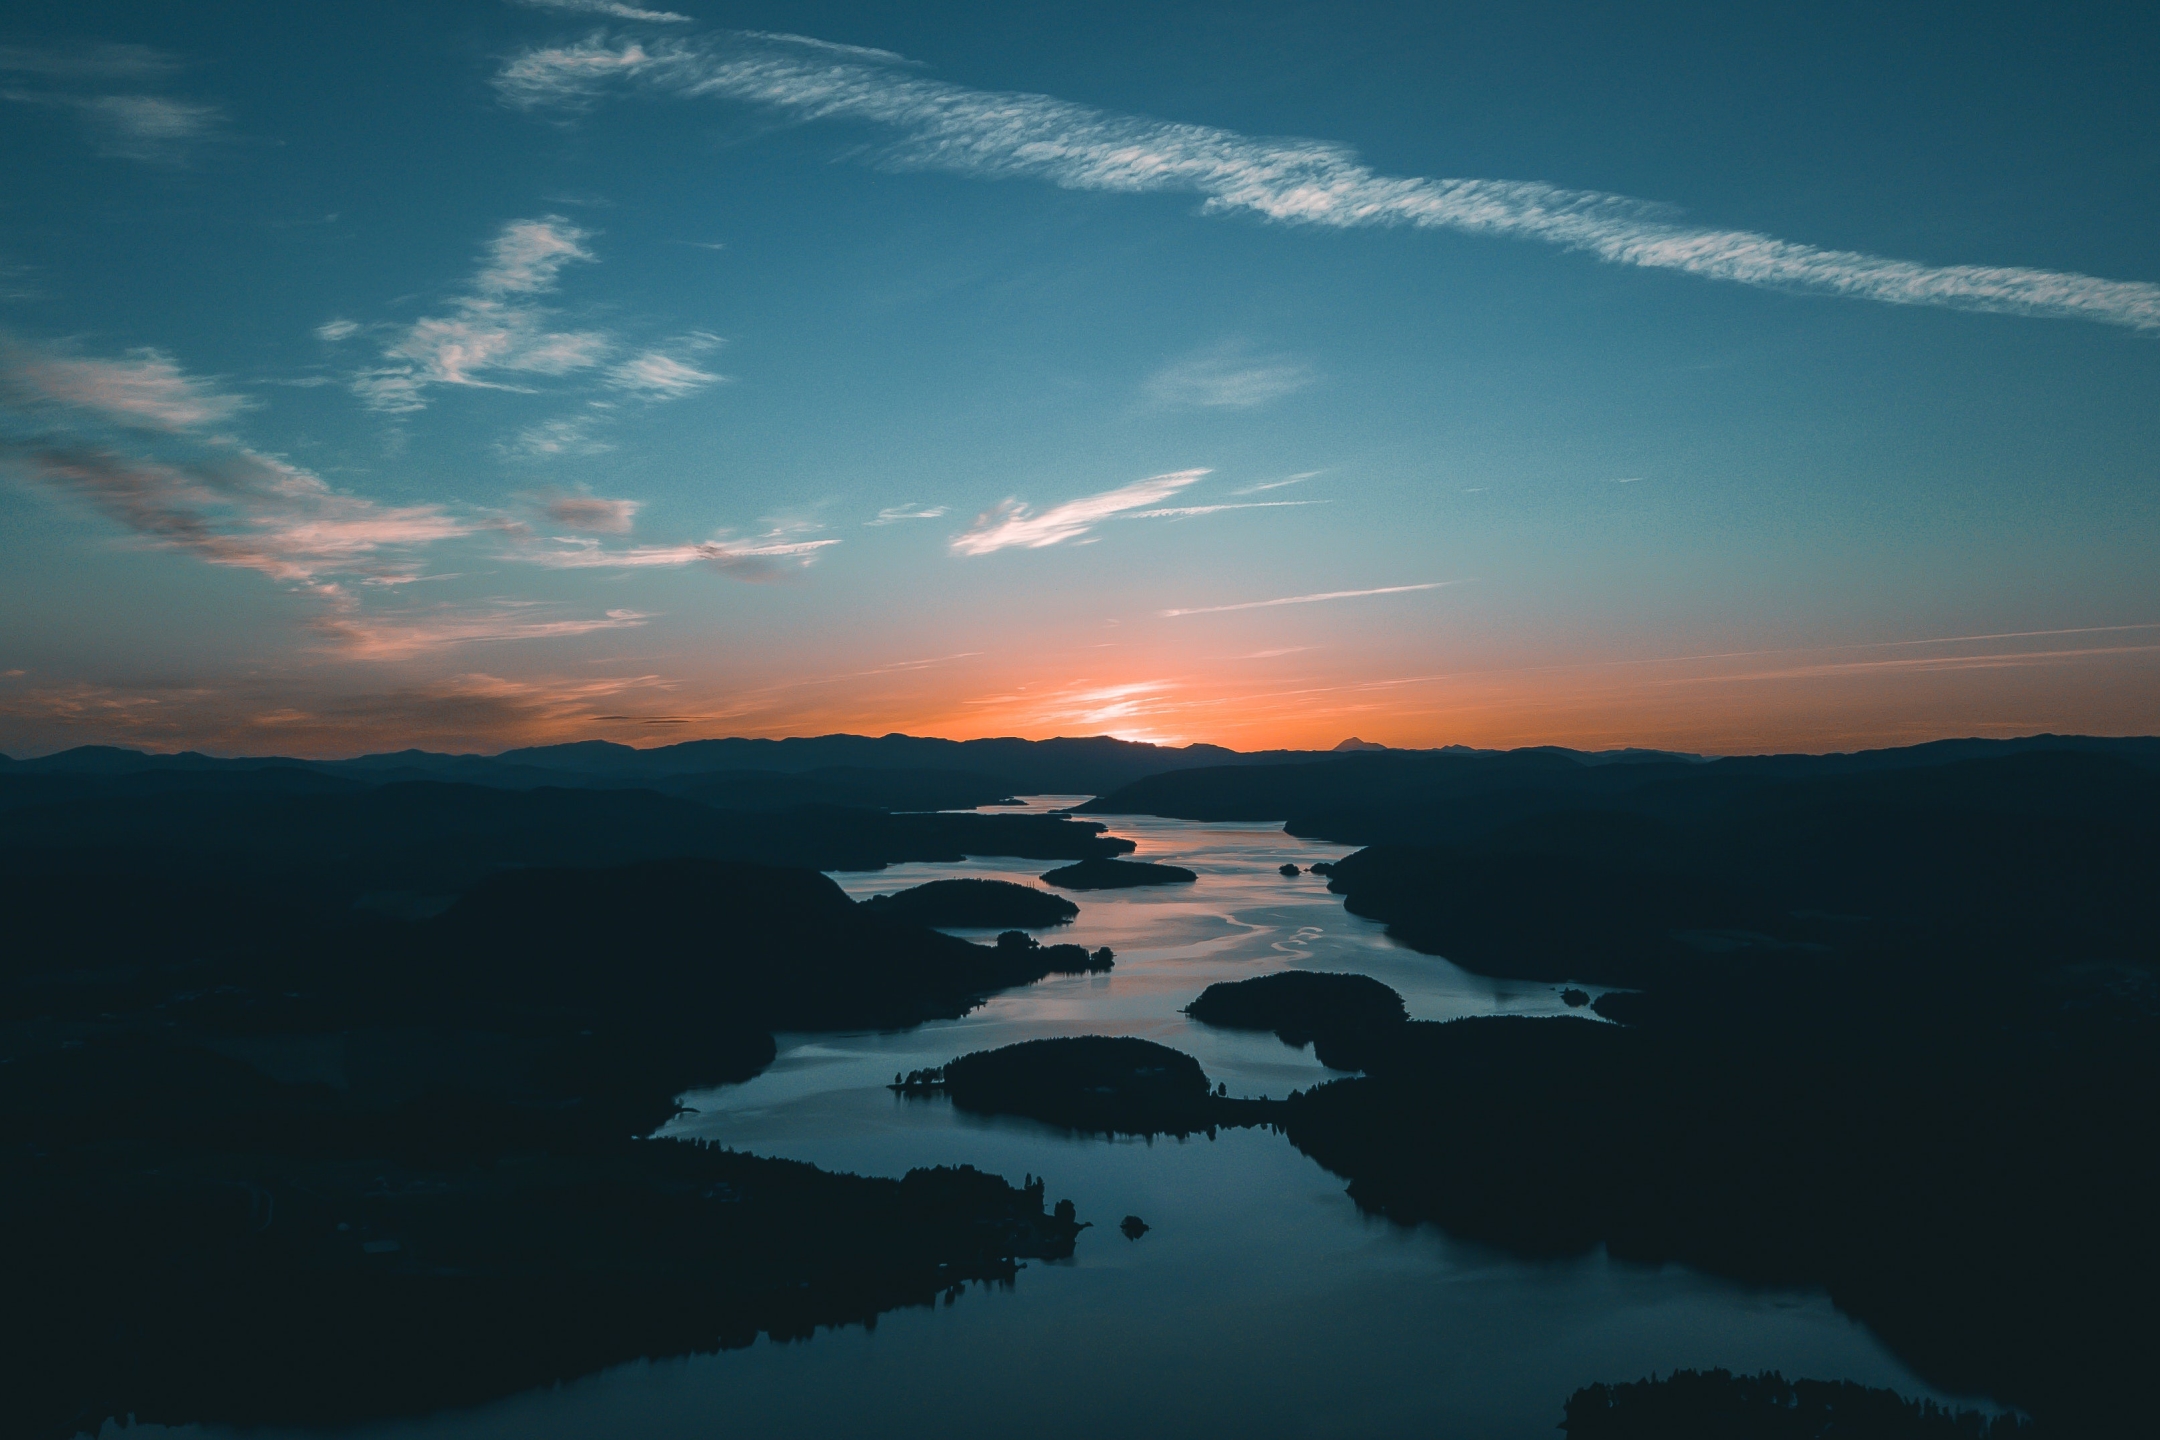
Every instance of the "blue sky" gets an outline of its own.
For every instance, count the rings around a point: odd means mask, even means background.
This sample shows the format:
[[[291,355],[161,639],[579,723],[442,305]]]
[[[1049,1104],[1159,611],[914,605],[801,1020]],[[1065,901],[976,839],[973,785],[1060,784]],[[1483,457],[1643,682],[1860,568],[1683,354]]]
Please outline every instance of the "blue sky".
[[[1991,12],[1971,7],[1696,7],[684,6],[561,4],[15,5],[0,30],[0,556],[0,748],[19,755],[86,741],[305,753],[832,730],[1121,735],[1240,744],[1661,744],[1695,749],[1818,748],[2030,730],[2150,731],[2160,694],[2160,435],[2160,22],[2127,6]]]

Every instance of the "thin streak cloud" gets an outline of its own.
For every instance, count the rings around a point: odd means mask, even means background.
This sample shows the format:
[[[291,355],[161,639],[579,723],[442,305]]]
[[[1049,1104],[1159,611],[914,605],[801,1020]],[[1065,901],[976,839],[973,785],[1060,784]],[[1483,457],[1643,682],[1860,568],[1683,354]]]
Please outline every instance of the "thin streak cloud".
[[[778,579],[789,570],[808,566],[840,540],[790,541],[768,537],[751,540],[738,540],[725,537],[690,544],[640,546],[625,550],[609,550],[592,541],[553,551],[541,551],[514,557],[549,568],[562,569],[616,568],[621,569],[669,568],[702,565],[750,582]]]
[[[706,387],[723,381],[726,377],[700,369],[680,355],[663,348],[647,350],[610,368],[604,382],[609,388],[628,392],[653,401],[680,399]],[[680,343],[677,349],[694,353],[711,349],[719,343],[716,337],[698,334]]]
[[[1177,507],[1168,507],[1136,512],[1126,517],[1131,519],[1186,518],[1208,515],[1226,511],[1260,508],[1287,508],[1321,504],[1326,501],[1268,501],[1264,502],[1239,502]]]
[[[558,639],[642,626],[652,615],[625,609],[611,610],[601,617],[549,618],[540,602],[503,601],[484,609],[376,617],[331,614],[316,623],[315,629],[327,637],[346,658],[368,661],[396,661],[472,643]]]
[[[905,504],[881,509],[875,519],[864,522],[866,527],[878,527],[909,521],[942,518],[948,511],[948,507],[942,505],[928,506]]]
[[[605,16],[614,18],[647,22],[676,24],[693,23],[693,17],[675,12],[650,10],[616,0],[512,0],[517,4],[527,8]]]
[[[1310,471],[1296,474],[1277,480],[1255,484],[1230,492],[1237,496],[1255,494],[1300,484],[1322,475],[1324,471]]]
[[[0,72],[32,74],[50,78],[131,77],[168,73],[180,68],[176,58],[148,47],[134,44],[103,44],[70,49],[0,46]]]
[[[1151,402],[1160,408],[1252,409],[1310,386],[1314,378],[1310,368],[1296,361],[1248,356],[1239,346],[1225,346],[1167,367],[1150,377],[1145,389]]]
[[[1356,590],[1327,592],[1215,606],[1168,609],[1157,612],[1164,618],[1238,611],[1315,603],[1345,599],[1433,590],[1466,582],[1460,581],[1444,581]]]
[[[1211,473],[1203,468],[1157,475],[1105,492],[1064,503],[1038,514],[1012,497],[980,515],[967,531],[951,540],[952,552],[972,557],[1010,548],[1042,549],[1084,536],[1100,522],[1131,511],[1154,506]]]
[[[1307,139],[1251,137],[1229,130],[1121,114],[1038,94],[988,91],[932,80],[863,58],[740,36],[615,42],[598,35],[573,44],[530,48],[513,56],[496,75],[497,91],[513,107],[582,107],[619,84],[662,95],[757,104],[799,121],[836,120],[872,124],[897,134],[887,164],[994,178],[1034,178],[1072,190],[1195,193],[1209,212],[1248,214],[1279,223],[1333,227],[1408,226],[1542,241],[1606,261],[1770,288],[2036,317],[2075,318],[2160,332],[2160,285],[2014,266],[1933,265],[1687,223],[1670,208],[1632,197],[1525,181],[1383,175],[1362,164],[1348,146]]]

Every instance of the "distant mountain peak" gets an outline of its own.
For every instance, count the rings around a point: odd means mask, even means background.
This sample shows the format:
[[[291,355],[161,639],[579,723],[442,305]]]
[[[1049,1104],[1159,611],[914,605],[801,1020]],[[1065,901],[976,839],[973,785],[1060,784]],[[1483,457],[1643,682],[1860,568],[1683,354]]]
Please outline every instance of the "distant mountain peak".
[[[1333,752],[1376,751],[1381,751],[1390,748],[1382,744],[1375,742],[1368,742],[1354,736],[1344,740],[1333,747]]]

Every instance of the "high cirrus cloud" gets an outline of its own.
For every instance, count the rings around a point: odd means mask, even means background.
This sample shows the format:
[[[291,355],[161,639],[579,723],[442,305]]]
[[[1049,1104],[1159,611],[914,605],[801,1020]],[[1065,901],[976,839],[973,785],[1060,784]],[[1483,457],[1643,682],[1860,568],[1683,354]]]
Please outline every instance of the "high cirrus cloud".
[[[240,448],[185,464],[151,460],[92,445],[10,445],[0,447],[0,459],[47,487],[79,498],[148,543],[189,553],[212,564],[247,569],[329,595],[338,593],[340,577],[393,583],[412,574],[411,549],[472,532],[475,526],[432,504],[389,506],[332,489],[318,477],[274,458]]]
[[[1042,549],[1084,536],[1100,522],[1131,512],[1149,510],[1209,474],[1207,469],[1193,469],[1154,476],[1108,491],[1067,502],[1038,513],[1012,497],[980,515],[966,531],[952,540],[951,549],[959,555],[978,556],[1009,548]]]
[[[642,8],[619,0],[513,0],[526,8],[597,15],[653,23],[679,24],[692,22],[693,17],[679,13]]]
[[[118,360],[71,356],[0,340],[0,392],[15,407],[50,405],[73,407],[126,427],[172,432],[187,431],[229,420],[247,405],[244,398],[220,391],[212,383],[185,374],[175,362],[155,349],[139,349]]]
[[[418,320],[383,347],[384,364],[355,376],[352,388],[370,408],[387,413],[406,413],[426,408],[431,386],[516,388],[498,377],[506,373],[557,376],[599,365],[615,347],[608,335],[594,331],[562,331],[549,328],[547,311],[530,298],[554,290],[563,267],[595,258],[585,246],[588,234],[559,216],[510,222],[497,234],[469,292],[453,300],[447,313]]]
[[[1166,367],[1149,378],[1145,389],[1152,403],[1165,408],[1251,409],[1310,386],[1314,377],[1308,366],[1285,358],[1250,356],[1240,346],[1225,345]]]
[[[677,340],[669,345],[648,349],[609,368],[604,382],[608,387],[654,401],[679,399],[727,378],[699,368],[689,357],[714,349],[721,343],[718,337],[700,332]]]
[[[943,505],[924,505],[909,503],[896,506],[882,508],[874,519],[864,522],[866,527],[880,527],[915,520],[939,519],[947,513],[947,507]]]
[[[1295,596],[1199,607],[1165,609],[1157,613],[1166,618],[1328,602],[1338,600],[1434,590],[1462,583],[1458,581],[1440,581],[1341,591],[1313,593]]]
[[[1778,289],[1826,293],[1881,302],[2088,320],[2160,332],[2160,285],[2024,267],[1928,264],[1789,241],[1760,233],[1689,224],[1666,207],[1631,197],[1525,181],[1384,175],[1361,163],[1349,147],[1317,140],[1254,137],[1223,129],[1126,115],[1037,94],[988,91],[932,80],[866,58],[753,35],[618,41],[602,35],[569,44],[527,48],[510,59],[496,75],[497,92],[514,107],[584,107],[612,88],[757,105],[799,121],[835,120],[871,124],[895,135],[887,163],[993,178],[1033,178],[1074,190],[1182,192],[1201,196],[1208,211],[1252,214],[1273,222],[1334,227],[1409,226],[1542,241],[1612,262]]]
[[[794,570],[812,565],[824,550],[840,543],[837,539],[791,540],[783,530],[750,540],[722,535],[709,540],[681,545],[651,545],[612,550],[592,541],[571,543],[554,550],[533,551],[520,557],[534,564],[557,569],[634,569],[702,566],[754,583],[780,579]]]

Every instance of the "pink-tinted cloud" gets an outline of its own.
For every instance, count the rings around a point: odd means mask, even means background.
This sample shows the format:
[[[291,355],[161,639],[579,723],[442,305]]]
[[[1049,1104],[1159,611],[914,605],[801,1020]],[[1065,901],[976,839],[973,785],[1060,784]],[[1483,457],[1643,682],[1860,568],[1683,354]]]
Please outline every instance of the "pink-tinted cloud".
[[[448,313],[420,318],[383,348],[384,364],[355,376],[352,388],[370,408],[387,413],[407,413],[426,408],[430,387],[519,388],[496,376],[525,374],[555,377],[599,365],[615,348],[611,337],[595,330],[563,331],[548,329],[549,313],[528,298],[554,289],[565,265],[595,258],[585,247],[587,232],[556,215],[508,223],[490,244],[488,258],[472,282],[472,293],[453,299]]]
[[[104,420],[131,428],[183,433],[229,420],[247,406],[245,398],[220,391],[209,382],[186,374],[169,358],[155,349],[140,349],[119,360],[66,356],[19,344],[0,342],[0,387],[14,406],[56,405],[70,407]]]
[[[145,541],[193,554],[212,564],[249,569],[292,584],[319,585],[326,577],[397,578],[411,570],[410,549],[472,533],[478,527],[434,505],[389,506],[330,489],[320,478],[274,458],[243,449],[198,462],[174,464],[125,456],[105,448],[13,447],[0,455],[39,483],[83,500]]]

